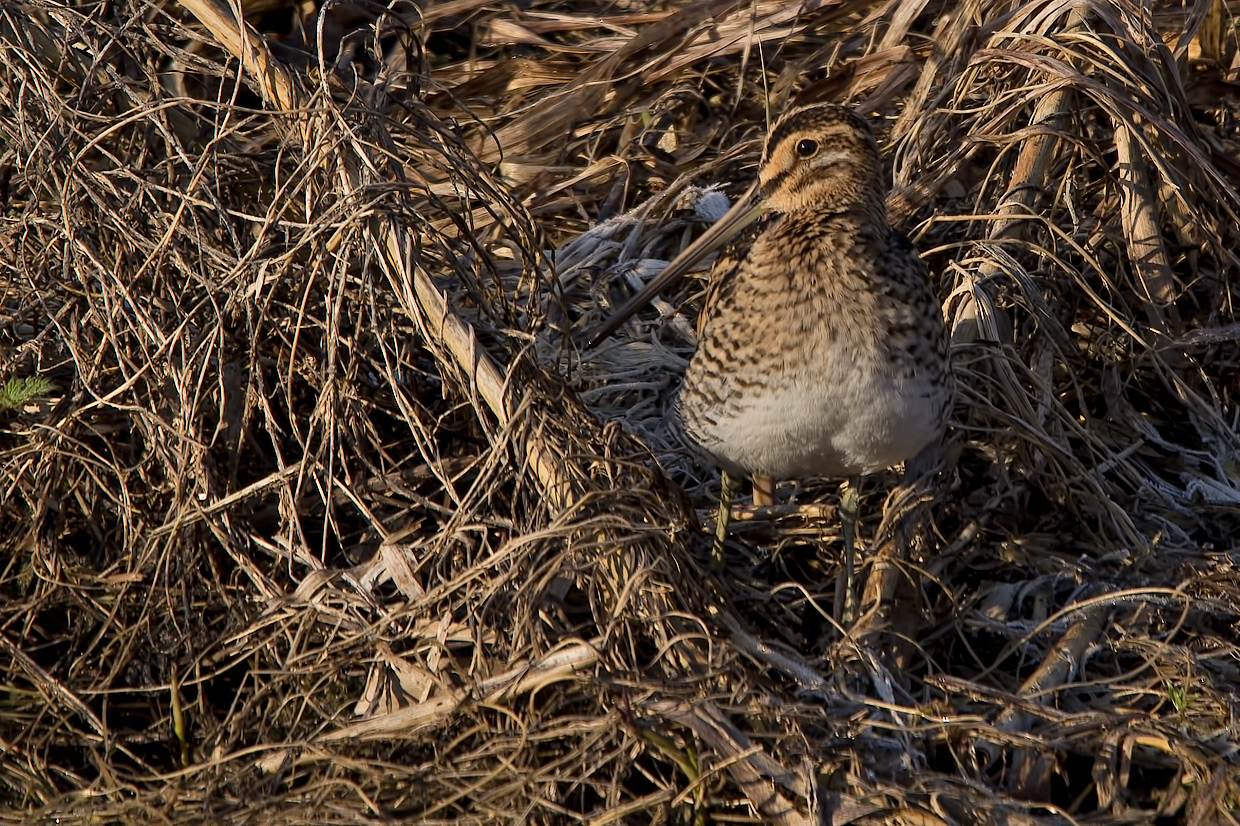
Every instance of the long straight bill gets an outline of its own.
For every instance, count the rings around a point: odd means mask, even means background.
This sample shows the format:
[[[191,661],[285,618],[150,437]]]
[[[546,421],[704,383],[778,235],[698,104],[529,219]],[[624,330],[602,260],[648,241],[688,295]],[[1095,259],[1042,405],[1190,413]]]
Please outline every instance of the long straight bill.
[[[645,306],[657,295],[689,271],[706,256],[725,245],[760,217],[765,210],[758,196],[758,185],[756,181],[728,212],[712,225],[696,240],[675,257],[661,273],[652,279],[617,311],[590,340],[588,347],[595,347],[614,332],[634,314]]]

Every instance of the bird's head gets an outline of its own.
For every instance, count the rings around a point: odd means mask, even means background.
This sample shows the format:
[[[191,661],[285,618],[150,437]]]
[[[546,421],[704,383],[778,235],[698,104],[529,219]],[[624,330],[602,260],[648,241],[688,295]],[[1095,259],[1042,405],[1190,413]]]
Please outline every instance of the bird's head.
[[[777,213],[839,212],[858,204],[881,203],[883,198],[878,150],[870,125],[850,108],[832,103],[819,103],[794,108],[779,118],[768,135],[759,169],[759,190],[764,208]]]

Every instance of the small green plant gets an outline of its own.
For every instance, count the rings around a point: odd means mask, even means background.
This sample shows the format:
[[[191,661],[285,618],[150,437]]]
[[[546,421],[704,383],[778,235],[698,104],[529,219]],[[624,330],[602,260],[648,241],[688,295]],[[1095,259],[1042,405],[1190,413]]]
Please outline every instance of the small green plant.
[[[11,379],[0,386],[0,412],[24,406],[34,399],[47,393],[54,385],[46,379],[35,377],[23,378]]]
[[[1183,714],[1194,698],[1193,692],[1186,686],[1177,686],[1168,681],[1166,684],[1168,699],[1178,714]]]

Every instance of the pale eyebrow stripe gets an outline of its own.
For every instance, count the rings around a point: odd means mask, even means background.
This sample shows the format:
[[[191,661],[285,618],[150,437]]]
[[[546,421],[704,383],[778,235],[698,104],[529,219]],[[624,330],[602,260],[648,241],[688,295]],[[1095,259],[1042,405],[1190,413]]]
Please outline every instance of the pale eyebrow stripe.
[[[783,129],[771,136],[773,140],[768,142],[766,156],[767,158],[772,157],[790,140],[799,140],[805,132],[812,131],[813,135],[829,138],[838,135],[856,133],[856,127],[848,123],[833,123],[810,129],[801,128],[796,131],[790,131],[785,134]]]

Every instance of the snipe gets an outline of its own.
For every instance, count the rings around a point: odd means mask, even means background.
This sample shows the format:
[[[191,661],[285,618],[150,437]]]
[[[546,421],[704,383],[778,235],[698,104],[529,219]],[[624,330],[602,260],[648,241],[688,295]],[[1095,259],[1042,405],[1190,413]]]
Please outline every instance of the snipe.
[[[721,552],[730,505],[730,474],[751,474],[756,504],[773,504],[773,478],[860,475],[905,462],[942,435],[953,395],[946,328],[924,264],[906,237],[888,224],[879,154],[869,123],[846,107],[824,103],[793,108],[774,124],[765,142],[757,181],[735,206],[610,319],[594,340],[599,341],[708,253],[735,240],[714,264],[711,287],[699,320],[699,339],[675,407],[684,430],[724,471],[716,554]],[[851,619],[851,525],[846,524],[845,617]]]

